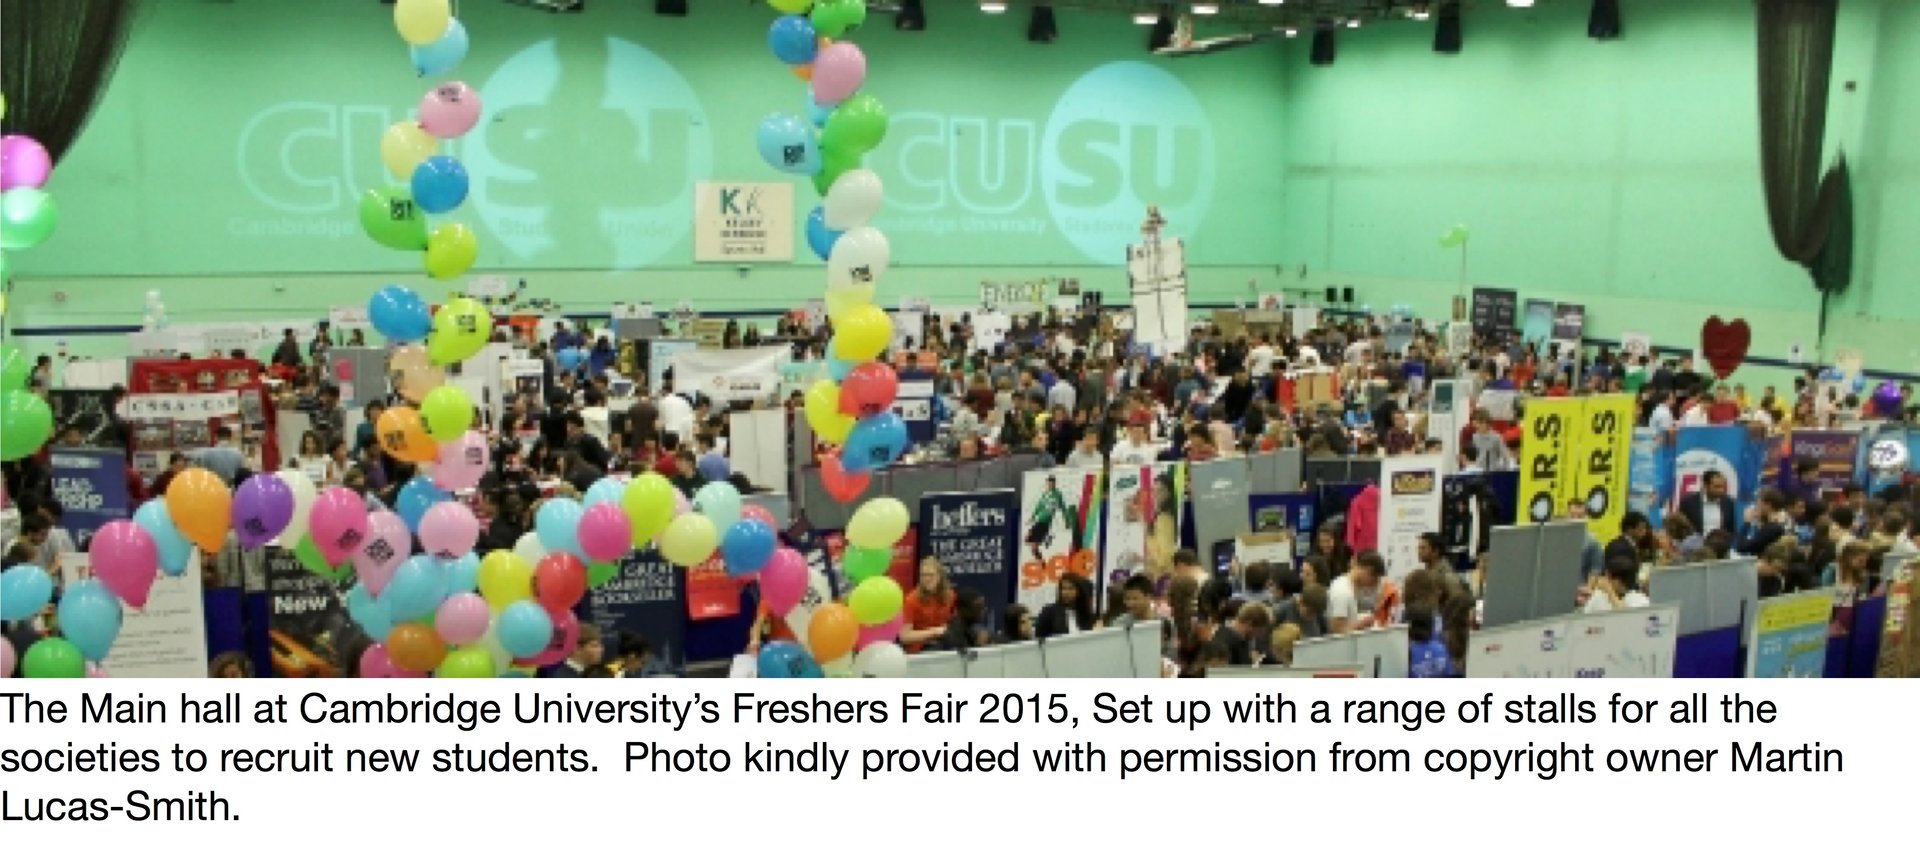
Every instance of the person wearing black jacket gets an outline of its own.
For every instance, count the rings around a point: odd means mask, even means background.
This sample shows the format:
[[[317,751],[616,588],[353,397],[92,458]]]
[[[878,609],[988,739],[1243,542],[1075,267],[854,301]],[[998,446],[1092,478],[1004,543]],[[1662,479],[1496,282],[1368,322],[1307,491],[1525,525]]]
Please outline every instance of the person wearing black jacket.
[[[1775,488],[1763,488],[1758,493],[1754,507],[1754,519],[1741,528],[1736,550],[1740,555],[1757,556],[1786,534],[1785,518],[1786,496]]]
[[[1610,541],[1605,547],[1603,561],[1610,561],[1616,558],[1628,558],[1638,563],[1643,563],[1650,556],[1653,539],[1651,523],[1645,515],[1636,511],[1629,511],[1622,517],[1620,525],[1621,534]]]
[[[1243,369],[1234,372],[1228,384],[1223,390],[1220,401],[1225,410],[1228,422],[1238,422],[1242,420],[1254,397],[1254,390],[1247,372]]]
[[[1043,640],[1052,636],[1070,634],[1094,630],[1097,622],[1093,607],[1094,597],[1092,585],[1086,578],[1077,574],[1070,573],[1062,576],[1058,584],[1056,601],[1042,609],[1035,626],[1036,636]]]
[[[964,652],[993,644],[993,633],[987,624],[987,607],[984,597],[977,591],[960,587],[956,592],[955,609],[944,634],[933,646],[937,649]]]
[[[607,468],[610,458],[608,451],[598,438],[586,432],[582,415],[577,412],[570,412],[565,415],[565,435],[564,448],[576,454],[584,461],[604,474]]]
[[[1738,524],[1734,502],[1728,494],[1726,479],[1720,471],[1708,470],[1701,476],[1701,490],[1682,499],[1679,510],[1702,534],[1716,528],[1733,532]],[[1705,518],[1710,513],[1716,515],[1718,522],[1710,524]]]

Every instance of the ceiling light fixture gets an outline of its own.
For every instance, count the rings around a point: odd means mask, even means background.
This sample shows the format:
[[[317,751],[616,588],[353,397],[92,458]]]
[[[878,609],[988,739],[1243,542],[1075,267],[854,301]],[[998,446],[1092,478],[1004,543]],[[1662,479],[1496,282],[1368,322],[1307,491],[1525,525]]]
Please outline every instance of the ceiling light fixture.
[[[1534,0],[1506,0],[1507,6],[1515,8],[1529,8],[1535,5]]]
[[[1191,5],[1191,10],[1192,14],[1205,16],[1216,15],[1219,10],[1218,4],[1208,3],[1196,3]]]
[[[1358,28],[1362,25],[1361,20],[1357,17],[1348,20],[1346,24],[1347,28]]]
[[[1258,0],[1260,5],[1283,5],[1286,0]]]
[[[1158,16],[1153,13],[1143,13],[1135,13],[1132,18],[1135,25],[1152,26],[1158,22]]]
[[[1298,30],[1292,27],[1284,29],[1284,36],[1287,38],[1295,38],[1298,34]]]
[[[980,9],[983,13],[990,14],[1001,14],[1007,11],[1007,4],[1004,2],[995,2],[992,0],[984,0],[978,4]]]

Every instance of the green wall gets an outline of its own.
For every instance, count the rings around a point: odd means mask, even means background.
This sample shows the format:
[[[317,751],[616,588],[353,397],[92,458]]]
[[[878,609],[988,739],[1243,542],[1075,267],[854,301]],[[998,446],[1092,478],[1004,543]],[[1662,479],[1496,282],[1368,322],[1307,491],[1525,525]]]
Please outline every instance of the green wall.
[[[1337,64],[1311,68],[1304,39],[1179,62],[1147,56],[1144,31],[1119,14],[1063,11],[1058,44],[1027,44],[1024,17],[938,6],[927,32],[899,33],[879,14],[858,39],[872,60],[872,91],[893,111],[893,132],[869,161],[888,183],[890,209],[880,222],[895,246],[886,292],[969,302],[979,280],[1066,274],[1116,298],[1125,285],[1116,245],[1133,238],[1144,202],[1160,202],[1189,248],[1194,299],[1224,302],[1260,289],[1353,285],[1361,301],[1441,314],[1461,283],[1460,255],[1434,245],[1449,224],[1471,225],[1467,282],[1589,304],[1590,336],[1649,330],[1662,345],[1689,346],[1706,315],[1743,316],[1755,325],[1755,355],[1782,356],[1789,342],[1813,343],[1818,302],[1803,271],[1777,257],[1768,237],[1759,183],[1752,7],[1749,0],[1628,0],[1626,39],[1602,44],[1584,37],[1585,2],[1553,2],[1525,12],[1490,4],[1469,15],[1463,55],[1431,53],[1429,26],[1407,23],[1340,31]],[[382,180],[376,140],[422,93],[382,7],[276,0],[221,4],[176,0],[150,5],[99,115],[51,185],[64,210],[63,230],[45,246],[17,257],[13,325],[52,326],[134,322],[146,289],[162,290],[175,321],[310,315],[397,280],[427,285],[413,258],[371,245],[353,222],[352,193]],[[700,3],[688,19],[657,18],[641,4],[595,3],[586,15],[550,15],[490,2],[465,3],[475,48],[459,74],[487,97],[488,120],[456,149],[476,174],[474,198],[453,216],[480,229],[483,271],[515,272],[531,280],[531,292],[586,311],[620,300],[689,298],[714,309],[794,305],[819,291],[817,262],[753,269],[691,264],[689,183],[699,178],[776,179],[753,151],[753,126],[768,112],[800,110],[801,88],[763,48],[768,9],[741,3]],[[1835,96],[1833,138],[1855,161],[1858,234],[1854,291],[1835,305],[1827,347],[1866,348],[1869,367],[1920,371],[1920,299],[1909,294],[1920,259],[1920,152],[1920,3],[1846,0],[1836,76],[1859,90]],[[76,351],[118,352],[117,339],[75,339]]]

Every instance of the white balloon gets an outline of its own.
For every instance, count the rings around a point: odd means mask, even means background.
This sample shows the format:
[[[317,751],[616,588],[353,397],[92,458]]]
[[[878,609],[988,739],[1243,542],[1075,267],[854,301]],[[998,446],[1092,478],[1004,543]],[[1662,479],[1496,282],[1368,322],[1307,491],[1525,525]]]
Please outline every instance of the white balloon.
[[[832,599],[829,581],[825,573],[816,569],[809,572],[807,589],[800,600],[783,619],[799,644],[811,653],[811,648],[808,639],[808,628],[812,617],[817,609]]]
[[[530,565],[536,564],[547,555],[547,551],[539,540],[535,532],[530,531],[523,534],[517,541],[512,551]]]
[[[311,509],[317,497],[316,486],[304,470],[288,469],[274,473],[292,492],[294,503],[292,520],[276,540],[277,545],[285,549],[292,549],[306,536]]]
[[[883,642],[870,645],[860,651],[854,660],[854,671],[857,676],[867,678],[898,678],[906,675],[907,661],[905,653],[897,643]]]
[[[827,263],[829,289],[875,285],[884,274],[890,262],[890,247],[886,238],[879,230],[864,226],[846,231],[835,243]]]
[[[880,210],[883,200],[883,186],[879,177],[870,170],[856,169],[844,173],[833,183],[823,201],[824,222],[830,230],[848,230],[864,226]]]

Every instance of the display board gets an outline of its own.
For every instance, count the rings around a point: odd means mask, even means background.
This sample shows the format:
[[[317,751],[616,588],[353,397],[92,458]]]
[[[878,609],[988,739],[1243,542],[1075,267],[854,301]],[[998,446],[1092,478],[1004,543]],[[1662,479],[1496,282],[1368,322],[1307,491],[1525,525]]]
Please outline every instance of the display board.
[[[999,631],[1002,613],[1015,594],[1019,515],[1019,495],[1011,489],[932,493],[921,498],[918,513],[918,558],[933,557],[940,559],[955,587],[975,590],[985,598],[987,607],[986,625],[992,630]]]
[[[1754,613],[1759,599],[1755,560],[1748,558],[1655,568],[1649,576],[1648,596],[1657,604],[1675,603],[1681,607],[1680,634],[1684,636],[1712,630],[1738,626],[1744,630],[1746,619]]]
[[[1294,647],[1292,667],[1310,669],[1354,666],[1359,667],[1361,676],[1371,678],[1408,678],[1409,646],[1407,625],[1397,625],[1300,641]]]
[[[1304,456],[1300,448],[1284,448],[1271,452],[1259,453],[1249,456],[1251,494],[1273,493],[1292,493],[1300,490]]]
[[[1132,655],[1127,633],[1116,629],[1100,629],[1049,638],[1041,644],[1048,678],[1129,678],[1134,676]]]
[[[906,678],[946,679],[966,677],[966,662],[958,652],[922,652],[908,656]]]
[[[732,472],[744,474],[755,486],[782,492],[788,490],[787,417],[784,409],[775,408],[731,413],[729,419],[728,463]]]
[[[1103,569],[1106,581],[1120,580],[1137,572],[1157,576],[1172,572],[1172,554],[1180,547],[1184,521],[1185,463],[1160,462],[1151,464],[1116,466],[1106,488],[1106,514]]]
[[[1581,563],[1588,538],[1585,523],[1564,521],[1538,526],[1502,526],[1491,530],[1482,595],[1482,625],[1493,627],[1553,616],[1572,610],[1576,592],[1583,581]]]
[[[1441,457],[1437,455],[1403,455],[1384,458],[1376,547],[1386,559],[1389,577],[1397,582],[1422,565],[1418,557],[1418,543],[1423,534],[1441,532],[1443,513]]]
[[[144,608],[136,611],[122,601],[122,621],[120,631],[102,665],[108,675],[120,678],[206,678],[208,671],[207,634],[204,610],[200,553],[190,553],[187,567],[180,576],[161,576],[155,581]],[[64,586],[92,577],[90,559],[86,552],[61,554],[59,564]]]
[[[1832,616],[1834,595],[1829,588],[1760,600],[1749,625],[1746,675],[1753,678],[1819,678],[1825,675],[1829,624]]]
[[[1100,501],[1104,493],[1101,470],[1061,467],[1026,472],[1021,481],[1020,558],[1021,563],[1017,600],[1035,610],[1055,600],[1056,586],[1063,573],[1074,572],[1097,582],[1101,543],[1097,532]]]
[[[1188,464],[1190,483],[1195,549],[1212,550],[1217,543],[1230,540],[1250,530],[1249,499],[1251,485],[1250,466],[1246,458],[1235,457]]]
[[[1264,665],[1256,667],[1231,666],[1210,668],[1204,677],[1208,679],[1282,679],[1305,678],[1363,678],[1363,668],[1356,665],[1336,667],[1325,666],[1314,668],[1293,667],[1273,665]]]
[[[130,518],[133,506],[128,489],[126,455],[118,449],[103,449],[55,447],[49,450],[49,459],[52,493],[63,509],[59,525],[68,531],[77,549],[87,549],[94,532],[110,521]]]
[[[1134,678],[1159,678],[1163,664],[1163,639],[1165,627],[1160,619],[1148,621],[1136,621],[1127,634],[1130,657],[1133,665]]]
[[[965,657],[964,671],[967,678],[1046,678],[1046,667],[1039,642],[1029,641],[971,650]]]
[[[1679,635],[1677,605],[1668,604],[1606,612],[1567,615],[1571,644],[1562,651],[1569,663],[1569,676],[1577,678],[1672,678],[1674,673],[1674,657]]]

